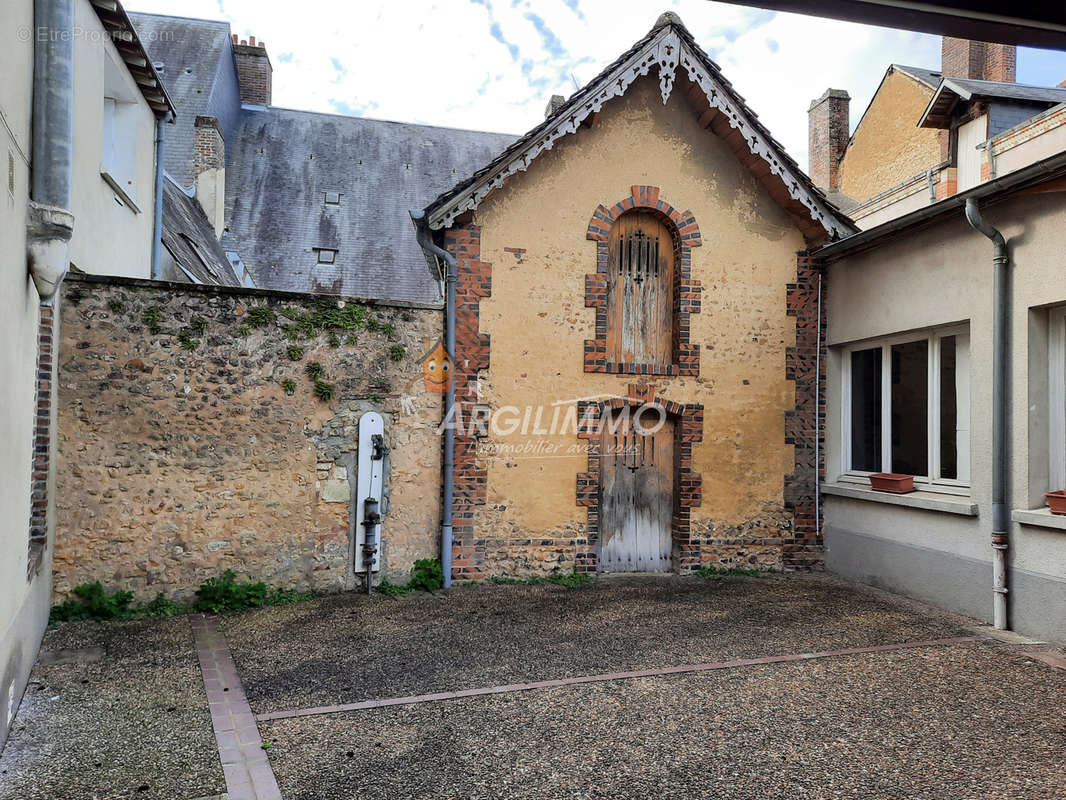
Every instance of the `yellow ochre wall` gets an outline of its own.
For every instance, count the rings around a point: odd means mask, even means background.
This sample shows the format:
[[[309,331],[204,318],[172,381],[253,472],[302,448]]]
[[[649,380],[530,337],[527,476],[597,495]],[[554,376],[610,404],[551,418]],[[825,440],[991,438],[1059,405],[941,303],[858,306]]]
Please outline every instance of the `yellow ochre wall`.
[[[861,203],[940,163],[942,158],[937,130],[917,128],[917,124],[932,94],[931,89],[905,74],[894,69],[887,74],[864,115],[841,162],[841,191]]]
[[[544,423],[551,418],[553,402],[606,393],[625,395],[629,384],[651,382],[662,399],[705,405],[704,440],[693,449],[693,469],[703,476],[703,506],[692,510],[694,536],[775,536],[783,523],[783,478],[792,471],[793,447],[785,444],[784,414],[794,404],[793,383],[785,379],[785,348],[795,341],[795,321],[786,316],[786,283],[796,280],[796,253],[805,241],[787,216],[713,132],[699,128],[682,79],[664,108],[655,79],[647,77],[607,105],[595,125],[563,139],[479,207],[474,223],[481,226],[481,259],[492,264],[492,296],[481,301],[481,332],[491,335],[491,368],[480,373],[478,401],[494,408],[544,406]],[[585,275],[596,271],[596,242],[586,239],[588,221],[599,204],[609,206],[629,196],[631,185],[659,186],[660,198],[680,211],[691,210],[701,230],[703,245],[692,249],[692,276],[703,283],[702,312],[692,316],[692,342],[701,348],[699,377],[647,377],[583,372],[583,344],[594,337],[595,309],[584,307]],[[559,436],[515,435],[482,439],[478,452],[488,471],[487,503],[477,508],[474,537],[583,536],[587,512],[576,505],[575,473],[587,471],[587,455],[570,450],[581,443],[571,431]],[[561,458],[492,457],[499,444],[520,445],[526,441],[555,445]],[[780,562],[778,549],[756,547],[738,555],[772,565]],[[525,248],[520,255],[504,248]]]

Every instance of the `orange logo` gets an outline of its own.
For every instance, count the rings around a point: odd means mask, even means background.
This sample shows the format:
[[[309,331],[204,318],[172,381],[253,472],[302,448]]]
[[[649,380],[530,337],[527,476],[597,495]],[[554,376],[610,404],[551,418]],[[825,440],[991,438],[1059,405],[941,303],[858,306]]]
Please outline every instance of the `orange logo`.
[[[433,393],[446,393],[450,386],[452,378],[452,361],[442,343],[438,342],[434,348],[426,355],[422,361],[425,391]]]

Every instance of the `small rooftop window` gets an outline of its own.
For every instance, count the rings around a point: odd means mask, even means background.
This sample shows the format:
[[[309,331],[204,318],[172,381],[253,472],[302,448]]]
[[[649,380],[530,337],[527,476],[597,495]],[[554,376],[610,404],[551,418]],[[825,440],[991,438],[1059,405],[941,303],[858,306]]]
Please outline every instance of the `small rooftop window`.
[[[335,192],[327,191],[325,194],[325,204],[334,205],[339,205],[341,196],[339,192]]]
[[[335,261],[336,255],[338,251],[336,249],[326,248],[314,248],[317,252],[317,261],[321,264],[333,264]]]

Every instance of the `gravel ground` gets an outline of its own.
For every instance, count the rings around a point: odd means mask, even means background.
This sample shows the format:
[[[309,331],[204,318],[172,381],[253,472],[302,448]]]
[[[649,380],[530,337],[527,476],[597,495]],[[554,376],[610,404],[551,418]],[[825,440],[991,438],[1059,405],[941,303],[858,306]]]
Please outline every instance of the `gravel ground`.
[[[109,800],[113,798],[184,800],[220,794],[225,787],[188,619],[69,623],[47,633],[42,647],[47,651],[102,647],[106,654],[102,661],[44,666],[38,662],[0,760],[0,799],[5,800]]]
[[[615,682],[272,722],[261,726],[285,800],[428,798],[841,798],[931,800],[1047,800],[1066,797],[1066,673],[1030,661],[1005,646],[981,643],[744,668],[720,672]]]
[[[965,634],[958,618],[921,612],[828,579],[785,577],[712,579],[644,576],[604,579],[573,589],[554,586],[468,586],[435,595],[421,594],[402,597],[336,595],[297,605],[264,609],[225,620],[224,628],[253,711],[257,713],[370,699],[643,668],[923,640]]]

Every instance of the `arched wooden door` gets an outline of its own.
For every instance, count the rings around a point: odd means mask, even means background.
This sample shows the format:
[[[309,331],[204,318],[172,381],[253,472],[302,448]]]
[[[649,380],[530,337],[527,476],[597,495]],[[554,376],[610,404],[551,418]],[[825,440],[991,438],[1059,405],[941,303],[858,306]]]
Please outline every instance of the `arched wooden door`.
[[[674,505],[674,425],[672,420],[657,418],[655,414],[635,415],[627,407],[614,412],[605,412],[601,434],[601,489],[599,555],[599,569],[604,572],[666,572],[671,570],[671,528]]]
[[[667,226],[655,215],[649,212],[631,211],[622,215],[612,226],[608,248],[609,264],[607,306],[608,314],[607,361],[666,365],[672,361],[674,261],[673,241]]]

